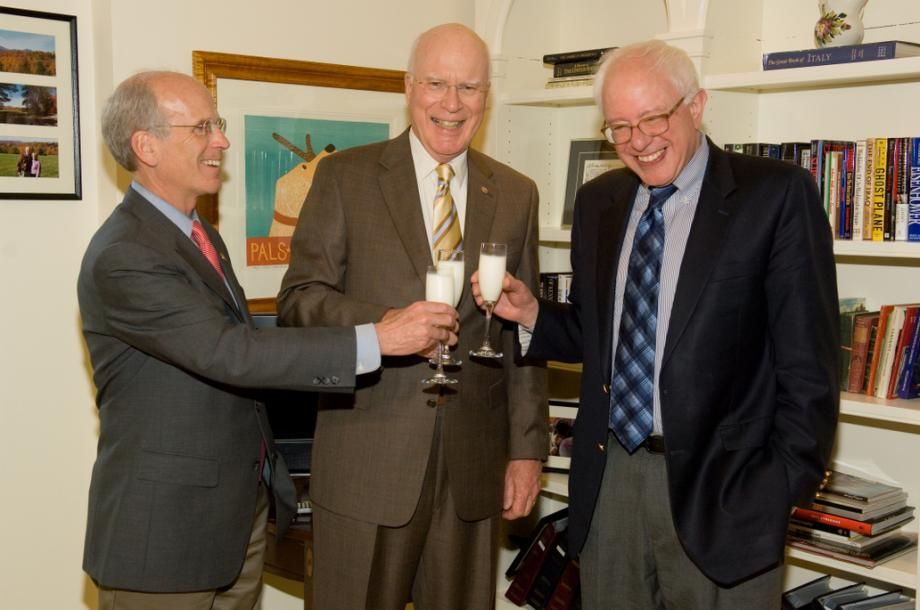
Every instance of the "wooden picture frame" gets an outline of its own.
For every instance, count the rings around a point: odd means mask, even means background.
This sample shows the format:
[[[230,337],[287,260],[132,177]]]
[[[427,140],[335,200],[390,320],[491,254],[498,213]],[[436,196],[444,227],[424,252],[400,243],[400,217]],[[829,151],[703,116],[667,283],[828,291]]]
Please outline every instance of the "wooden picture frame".
[[[408,125],[403,98],[404,94],[404,71],[213,52],[195,50],[192,54],[194,76],[207,87],[218,106],[218,112],[229,120],[228,134],[232,143],[242,148],[243,142],[231,129],[242,129],[240,120],[235,120],[226,100],[223,105],[218,97],[218,90],[221,86],[238,87],[242,85],[239,81],[265,84],[254,91],[264,91],[265,103],[254,113],[267,114],[280,120],[299,120],[295,117],[312,117],[309,103],[284,107],[284,101],[298,95],[339,96],[344,106],[365,99],[370,113],[383,97],[387,98],[385,113],[393,114],[393,108],[399,105],[401,118],[390,120],[390,137],[395,136],[394,130]],[[232,247],[224,226],[227,220],[222,212],[218,195],[199,199],[198,212],[221,231],[229,248],[237,275],[249,295],[248,302],[252,313],[275,313],[275,297],[260,293],[257,287],[251,291],[246,278],[247,266],[239,263],[240,255]],[[279,88],[292,95],[272,95],[280,89],[275,85],[295,85],[304,89]],[[232,148],[225,156],[225,165],[232,165],[234,152]],[[246,108],[240,108],[236,119],[245,118]],[[328,118],[335,113],[320,111],[317,116]],[[235,179],[239,180],[246,171],[238,171]],[[324,146],[320,141],[313,145]],[[400,96],[390,99],[394,93]]]
[[[573,219],[575,198],[577,191],[584,183],[609,170],[625,166],[618,157],[612,144],[604,139],[572,139],[570,146],[570,150],[563,212],[561,226],[571,227]]]
[[[76,16],[4,7],[0,7],[0,199],[33,200],[77,200],[82,198]]]

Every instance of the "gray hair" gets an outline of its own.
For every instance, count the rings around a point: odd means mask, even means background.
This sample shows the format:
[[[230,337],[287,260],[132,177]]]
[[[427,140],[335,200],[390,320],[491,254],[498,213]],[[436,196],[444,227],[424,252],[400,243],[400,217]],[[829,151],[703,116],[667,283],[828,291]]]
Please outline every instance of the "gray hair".
[[[598,106],[603,108],[603,94],[606,77],[622,62],[630,60],[643,60],[647,62],[651,71],[656,71],[668,78],[680,94],[685,104],[700,89],[696,67],[685,51],[667,44],[659,40],[650,40],[632,44],[612,50],[603,56],[594,81],[594,97]]]
[[[157,97],[151,84],[159,78],[181,74],[176,72],[162,71],[146,71],[131,76],[120,84],[105,105],[102,115],[102,134],[108,148],[116,161],[127,170],[132,172],[137,170],[137,160],[132,148],[131,139],[134,133],[141,130],[147,130],[161,138],[168,136],[167,122],[160,109]]]

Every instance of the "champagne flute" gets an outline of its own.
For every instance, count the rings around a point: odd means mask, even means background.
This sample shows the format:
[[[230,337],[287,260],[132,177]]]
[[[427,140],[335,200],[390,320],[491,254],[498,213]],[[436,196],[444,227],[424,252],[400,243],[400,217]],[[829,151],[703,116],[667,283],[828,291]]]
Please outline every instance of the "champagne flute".
[[[507,245],[502,243],[481,243],[478,271],[481,295],[484,301],[486,316],[485,331],[482,343],[478,349],[469,351],[471,356],[490,358],[503,358],[503,353],[493,350],[489,339],[492,310],[502,294],[502,285],[506,268],[506,259]]]
[[[452,272],[448,269],[439,270],[434,266],[429,266],[426,275],[426,300],[452,305],[454,298],[454,278]],[[458,380],[446,376],[443,369],[442,356],[444,348],[444,343],[439,341],[436,362],[436,370],[432,377],[421,380],[425,384],[456,384]]]
[[[438,250],[436,253],[436,265],[439,272],[447,270],[452,273],[454,289],[453,296],[453,305],[456,309],[458,305],[463,291],[464,283],[464,255],[462,250]],[[441,363],[445,366],[460,366],[462,361],[455,358],[449,349],[444,345],[441,354]],[[434,359],[430,359],[431,364],[437,364]]]

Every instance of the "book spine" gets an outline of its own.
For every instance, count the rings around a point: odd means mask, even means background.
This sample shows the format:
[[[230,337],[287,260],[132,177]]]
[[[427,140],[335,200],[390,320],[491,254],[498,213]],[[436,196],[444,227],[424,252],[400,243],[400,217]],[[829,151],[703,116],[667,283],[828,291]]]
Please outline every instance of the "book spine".
[[[820,49],[782,52],[763,54],[763,70],[769,70],[860,62],[894,58],[896,53],[895,41],[882,42],[857,45],[850,45],[838,47],[827,47]]]
[[[874,166],[874,158],[875,138],[870,138],[866,140],[865,179],[865,188],[863,210],[863,240],[871,241],[872,239],[873,190],[874,184],[873,172]]]
[[[614,47],[557,53],[543,55],[542,59],[544,64],[554,64],[581,61],[598,61],[608,50],[612,50]]]
[[[907,230],[907,241],[920,241],[920,137],[915,137],[911,139],[911,156],[909,184]]]
[[[872,225],[872,241],[884,241],[886,180],[887,172],[887,153],[888,147],[886,138],[875,138],[873,165]]]
[[[902,399],[907,399],[916,398],[920,393],[920,321],[915,327],[906,359],[903,377],[900,382],[898,392],[898,397]]]
[[[553,69],[553,77],[578,76],[589,76],[595,74],[599,64],[595,61],[582,61],[578,62],[567,62],[554,64]]]
[[[865,372],[872,321],[878,319],[878,314],[858,315],[853,322],[853,337],[850,362],[847,378],[847,391],[857,393],[862,391]]]
[[[891,373],[891,369],[899,333],[903,324],[904,314],[904,308],[900,306],[895,306],[890,313],[886,326],[884,336],[882,340],[883,344],[881,348],[874,394],[877,398],[885,398],[886,396]]]
[[[891,367],[891,373],[886,391],[886,399],[892,399],[897,397],[898,382],[904,365],[905,354],[909,349],[912,337],[917,320],[918,307],[908,307],[905,311],[903,325],[899,334],[895,350]]]
[[[795,507],[793,511],[793,516],[804,520],[827,524],[853,531],[865,535],[872,535],[872,528],[871,524],[810,509]]]
[[[852,221],[852,229],[851,238],[854,240],[863,240],[863,227],[865,196],[866,174],[866,158],[867,144],[866,140],[860,140],[855,143],[854,171],[853,188]]]
[[[894,240],[894,225],[897,188],[898,143],[898,138],[888,138],[887,154],[885,194],[884,205],[884,241],[890,241]]]
[[[894,240],[899,241],[907,241],[907,223],[910,182],[911,152],[911,137],[899,138],[899,146],[897,180],[897,191],[894,233]]]

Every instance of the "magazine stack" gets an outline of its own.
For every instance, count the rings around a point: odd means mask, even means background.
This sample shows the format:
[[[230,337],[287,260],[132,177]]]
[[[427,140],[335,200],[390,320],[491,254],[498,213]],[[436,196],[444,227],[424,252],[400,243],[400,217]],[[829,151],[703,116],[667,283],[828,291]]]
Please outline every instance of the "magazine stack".
[[[902,488],[863,477],[830,470],[810,506],[795,507],[790,520],[787,542],[792,547],[870,568],[915,549],[917,544],[917,533],[903,531],[903,526],[913,520],[914,507],[908,505],[908,495]]]

